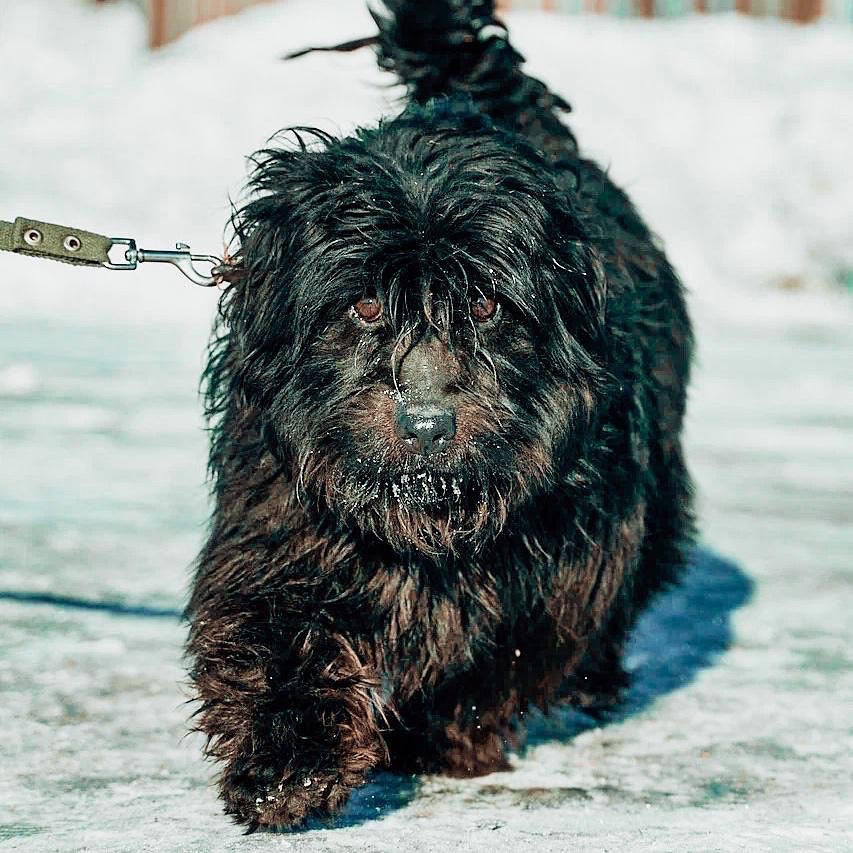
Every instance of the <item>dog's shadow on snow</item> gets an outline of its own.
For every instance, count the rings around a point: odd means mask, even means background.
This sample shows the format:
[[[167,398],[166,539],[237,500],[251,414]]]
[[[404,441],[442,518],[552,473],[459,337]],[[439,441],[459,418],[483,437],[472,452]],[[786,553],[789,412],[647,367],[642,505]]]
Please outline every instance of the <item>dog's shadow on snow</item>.
[[[648,708],[655,700],[687,685],[703,670],[713,665],[731,644],[733,635],[731,621],[733,612],[748,602],[752,595],[754,584],[738,565],[705,548],[695,549],[681,582],[658,598],[639,619],[626,649],[625,665],[631,676],[631,684],[620,704],[603,718],[594,718],[582,712],[566,708],[554,710],[547,716],[533,713],[529,719],[525,750],[546,742],[570,740],[586,730],[622,721]]]
[[[639,620],[627,648],[626,665],[632,676],[632,683],[621,704],[604,719],[595,719],[581,712],[568,709],[556,709],[547,716],[533,713],[527,721],[527,735],[524,751],[546,742],[571,740],[583,731],[625,720],[649,707],[655,700],[687,685],[703,670],[713,665],[731,644],[733,635],[731,621],[732,613],[750,600],[754,584],[738,565],[705,548],[696,548],[680,584],[659,597]],[[380,773],[367,785],[355,792],[346,810],[334,819],[311,822],[305,830],[361,825],[408,804],[418,793],[418,777]]]

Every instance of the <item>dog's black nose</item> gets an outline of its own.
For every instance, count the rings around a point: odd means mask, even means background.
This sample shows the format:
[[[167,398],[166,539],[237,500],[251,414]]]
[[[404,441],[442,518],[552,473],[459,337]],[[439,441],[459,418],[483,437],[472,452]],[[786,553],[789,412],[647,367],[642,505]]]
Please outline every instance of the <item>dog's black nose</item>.
[[[434,406],[423,405],[408,407],[402,404],[398,406],[396,418],[396,431],[399,438],[410,452],[425,455],[440,452],[446,449],[456,434],[456,419],[453,411]]]

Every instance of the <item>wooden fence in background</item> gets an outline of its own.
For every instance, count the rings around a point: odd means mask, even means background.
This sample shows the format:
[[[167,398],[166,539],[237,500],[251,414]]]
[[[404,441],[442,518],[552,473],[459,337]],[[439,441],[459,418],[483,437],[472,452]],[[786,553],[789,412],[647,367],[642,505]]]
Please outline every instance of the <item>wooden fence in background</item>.
[[[568,13],[591,12],[621,16],[674,17],[694,12],[706,13],[732,11],[761,16],[773,16],[801,22],[809,22],[825,16],[853,22],[853,0],[498,0],[499,7],[504,11],[512,9],[539,9],[547,11]],[[147,10],[151,47],[158,47],[174,39],[194,26],[213,19],[238,12],[247,7],[272,0],[138,0]],[[316,0],[319,6],[323,0]]]
[[[610,14],[619,16],[674,17],[696,12],[704,13],[734,11],[752,15],[781,17],[787,19],[802,22],[814,21],[828,12],[826,0],[503,0],[500,5],[504,9],[543,9],[549,11],[570,13],[591,12]]]
[[[237,13],[247,7],[270,0],[145,0],[144,4],[147,8],[149,23],[149,40],[152,47],[157,47],[175,39],[181,34],[195,26],[220,17]]]

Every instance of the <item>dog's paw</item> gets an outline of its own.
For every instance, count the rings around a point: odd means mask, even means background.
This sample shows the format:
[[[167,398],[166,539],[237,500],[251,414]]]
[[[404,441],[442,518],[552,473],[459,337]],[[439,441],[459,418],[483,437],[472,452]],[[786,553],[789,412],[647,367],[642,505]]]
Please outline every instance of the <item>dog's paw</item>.
[[[482,776],[511,769],[504,750],[511,737],[508,727],[496,725],[489,720],[490,714],[484,714],[481,718],[481,723],[465,727],[455,723],[448,725],[444,731],[444,744],[440,755],[441,771],[446,775],[462,778]]]
[[[605,720],[618,709],[630,684],[630,677],[620,667],[616,667],[610,672],[604,673],[596,672],[579,674],[569,678],[561,691],[560,699],[577,708],[597,720]]]
[[[272,766],[237,765],[222,781],[222,797],[225,803],[225,811],[238,822],[248,827],[249,831],[286,829],[296,827],[311,817],[326,817],[335,813],[347,802],[353,785],[346,784],[342,773],[331,771],[318,771],[301,773],[276,771]]]

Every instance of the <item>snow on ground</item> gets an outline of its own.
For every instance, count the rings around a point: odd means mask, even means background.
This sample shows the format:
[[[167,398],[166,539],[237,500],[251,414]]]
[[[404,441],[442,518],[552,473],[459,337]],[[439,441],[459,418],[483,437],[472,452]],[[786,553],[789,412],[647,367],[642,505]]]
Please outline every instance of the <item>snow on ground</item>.
[[[187,737],[179,612],[206,515],[205,443],[195,391],[214,295],[191,287],[171,270],[145,267],[133,274],[81,270],[5,255],[0,261],[0,846],[30,850],[561,850],[839,850],[853,847],[851,710],[853,438],[853,308],[853,30],[724,17],[650,22],[578,17],[562,19],[529,13],[511,16],[513,35],[535,71],[572,100],[578,138],[630,192],[662,238],[689,287],[701,343],[688,430],[689,456],[699,484],[703,545],[683,587],[661,601],[639,629],[630,654],[636,682],[621,718],[602,728],[569,714],[534,722],[529,745],[513,772],[467,782],[382,776],[357,795],[344,817],[290,836],[244,838],[221,817],[197,737]],[[239,195],[247,156],[281,126],[310,123],[342,133],[391,109],[395,95],[366,52],[278,62],[287,49],[368,34],[372,24],[357,0],[289,0],[208,25],[155,55],[144,51],[144,25],[131,2],[99,7],[72,0],[32,0],[4,6],[0,43],[0,218],[27,215],[137,239],[155,249],[183,239],[203,253],[220,249],[230,194]]]

